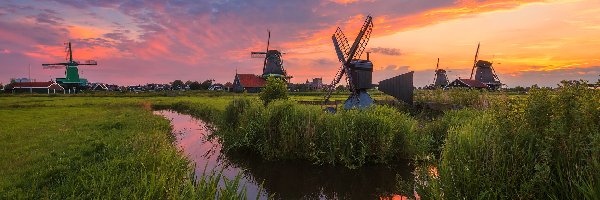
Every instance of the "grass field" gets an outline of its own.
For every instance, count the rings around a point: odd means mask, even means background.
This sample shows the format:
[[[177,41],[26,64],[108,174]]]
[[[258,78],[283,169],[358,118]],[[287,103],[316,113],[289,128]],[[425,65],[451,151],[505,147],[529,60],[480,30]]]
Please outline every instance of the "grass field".
[[[246,193],[236,187],[219,189],[218,184],[221,179],[218,171],[201,176],[198,184],[194,184],[193,168],[188,160],[180,154],[171,142],[169,121],[161,117],[153,115],[144,102],[154,101],[158,102],[173,101],[174,98],[85,97],[84,97],[0,97],[0,173],[0,199],[38,199],[42,198],[53,199],[92,199],[97,198],[108,199],[185,199],[189,198],[212,199],[216,197],[225,198],[243,199]],[[219,102],[219,99],[177,98],[179,100],[199,102]]]

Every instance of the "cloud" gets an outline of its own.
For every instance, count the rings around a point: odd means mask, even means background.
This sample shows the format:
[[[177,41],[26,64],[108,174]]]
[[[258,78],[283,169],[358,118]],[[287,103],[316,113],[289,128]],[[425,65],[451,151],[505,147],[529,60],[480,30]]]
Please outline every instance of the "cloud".
[[[369,49],[370,52],[380,54],[394,56],[398,56],[402,55],[401,50],[397,48],[392,48],[378,47],[374,47]]]
[[[498,77],[510,87],[519,86],[530,86],[534,84],[538,84],[539,86],[543,86],[554,87],[563,80],[587,80],[591,82],[596,82],[600,77],[600,66],[589,66],[591,67],[548,70],[540,70],[520,71],[508,73],[500,73]]]
[[[402,1],[367,1],[351,0],[328,2],[314,0],[302,1],[221,0],[207,1],[160,1],[118,0],[96,1],[56,0],[51,3],[46,2],[36,3],[19,2],[15,5],[0,2],[0,13],[9,13],[0,16],[0,47],[10,46],[11,52],[20,55],[29,62],[38,63],[60,59],[64,53],[61,44],[70,39],[76,48],[76,56],[83,59],[98,58],[100,70],[90,69],[86,75],[97,81],[131,84],[176,79],[199,80],[213,78],[223,82],[230,81],[236,68],[245,73],[260,73],[262,63],[249,58],[249,51],[265,49],[266,29],[272,30],[271,48],[287,51],[284,60],[290,74],[298,78],[323,77],[328,81],[339,67],[331,43],[331,35],[337,26],[341,26],[349,38],[354,37],[364,19],[366,5],[375,17],[375,27],[372,37],[380,37],[399,31],[418,28],[448,20],[469,17],[479,13],[514,8],[531,1],[462,1],[442,0],[422,1],[418,0]],[[404,53],[397,48],[375,47],[370,51],[386,55],[398,56]],[[409,67],[388,68],[383,69],[395,74]],[[6,68],[0,68],[0,79],[7,79]],[[136,74],[136,80],[114,74]]]

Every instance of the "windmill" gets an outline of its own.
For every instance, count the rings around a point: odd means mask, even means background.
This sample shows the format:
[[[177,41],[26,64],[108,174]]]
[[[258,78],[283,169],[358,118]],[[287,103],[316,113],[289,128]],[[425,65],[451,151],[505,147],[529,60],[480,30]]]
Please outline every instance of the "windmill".
[[[473,66],[470,79],[476,78],[474,79],[485,84],[490,88],[492,89],[496,89],[500,88],[502,84],[495,71],[493,67],[493,63],[488,61],[482,60],[478,60],[478,56],[480,45],[481,44],[478,44],[476,52]],[[472,76],[475,75],[475,77]]]
[[[449,82],[448,78],[446,74],[446,70],[442,69],[439,69],[439,58],[438,58],[435,72],[434,83],[434,87],[438,87],[442,88],[446,87],[449,83]]]
[[[74,87],[79,88],[87,85],[87,79],[80,78],[78,70],[78,66],[83,65],[97,65],[97,62],[94,60],[88,60],[81,62],[73,60],[73,54],[71,44],[71,42],[65,43],[66,47],[65,52],[67,53],[66,58],[67,62],[60,63],[56,63],[42,64],[45,69],[50,69],[65,68],[65,78],[56,78],[56,82],[62,85],[66,85],[68,89],[69,88]]]
[[[349,46],[348,41],[339,27],[336,30],[332,38],[338,59],[342,64],[334,78],[325,97],[325,102],[328,102],[332,92],[343,76],[346,75],[346,80],[351,93],[349,98],[345,102],[344,107],[345,109],[356,108],[364,108],[369,106],[374,102],[365,90],[372,88],[372,78],[373,64],[368,60],[360,60],[359,58],[365,49],[370,37],[372,31],[373,25],[371,16],[367,16],[365,21],[352,46]]]
[[[287,73],[283,66],[282,53],[277,50],[269,50],[270,40],[271,35],[269,30],[268,32],[268,37],[266,51],[262,52],[251,52],[251,58],[264,58],[263,67],[263,72],[262,77],[266,79],[266,78],[271,77],[277,77],[282,78],[287,81],[291,77],[287,76]]]

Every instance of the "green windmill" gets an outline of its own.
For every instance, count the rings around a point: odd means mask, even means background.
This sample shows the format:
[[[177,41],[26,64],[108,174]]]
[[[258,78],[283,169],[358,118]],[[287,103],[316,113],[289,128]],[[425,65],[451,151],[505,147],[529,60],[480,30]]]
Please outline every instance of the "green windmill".
[[[83,62],[75,61],[73,59],[73,54],[71,46],[71,42],[65,43],[66,47],[65,51],[67,54],[65,59],[69,62],[42,64],[45,69],[55,68],[65,68],[65,78],[56,78],[56,82],[62,85],[67,86],[66,88],[80,88],[86,86],[88,82],[87,79],[81,78],[78,71],[78,66],[83,65],[97,65],[97,62],[94,60],[87,60]]]

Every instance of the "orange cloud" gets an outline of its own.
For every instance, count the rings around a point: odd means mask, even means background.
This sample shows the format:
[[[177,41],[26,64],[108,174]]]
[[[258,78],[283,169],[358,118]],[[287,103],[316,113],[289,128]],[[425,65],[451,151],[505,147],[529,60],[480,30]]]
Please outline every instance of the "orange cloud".
[[[100,28],[85,26],[70,26],[66,29],[68,29],[71,37],[74,38],[97,38],[102,37],[102,34],[106,33],[106,31]]]
[[[373,0],[329,0],[332,2],[340,4],[349,4],[358,2],[363,1],[375,1]]]

